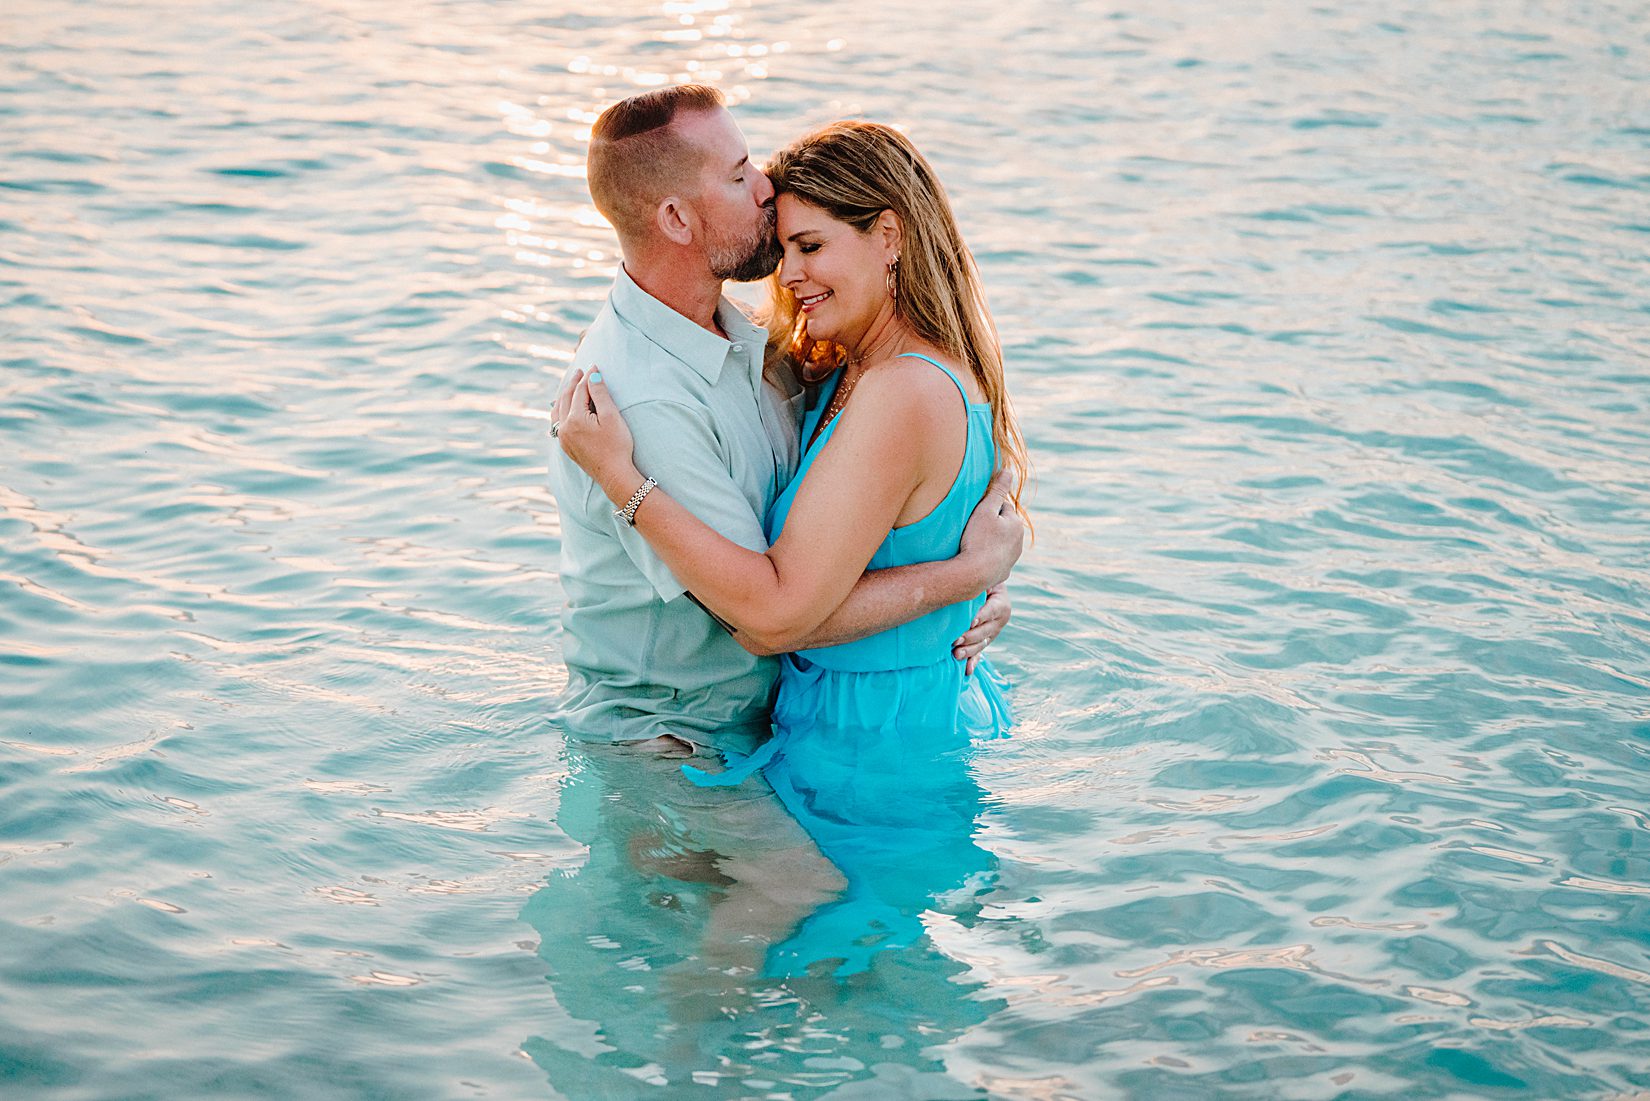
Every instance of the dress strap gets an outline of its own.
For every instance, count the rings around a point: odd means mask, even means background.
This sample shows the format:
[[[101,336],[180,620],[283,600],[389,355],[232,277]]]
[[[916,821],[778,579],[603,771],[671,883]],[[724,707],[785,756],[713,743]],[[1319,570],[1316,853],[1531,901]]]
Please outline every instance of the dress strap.
[[[903,358],[908,357],[921,359],[944,372],[958,388],[962,395],[965,405],[973,404],[970,394],[956,374],[948,367],[923,353],[914,352],[900,353],[896,358]]]

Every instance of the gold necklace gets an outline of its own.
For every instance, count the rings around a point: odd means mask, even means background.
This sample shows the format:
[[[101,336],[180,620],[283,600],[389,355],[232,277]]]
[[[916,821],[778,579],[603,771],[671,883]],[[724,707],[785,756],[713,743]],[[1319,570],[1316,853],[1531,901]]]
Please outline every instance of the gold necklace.
[[[826,407],[817,425],[813,438],[816,440],[825,427],[841,412],[858,380],[863,375],[863,371],[851,376],[844,376]]]
[[[877,345],[859,356],[849,358],[842,370],[844,375],[816,425],[810,444],[818,439],[824,429],[844,408],[858,381],[869,368],[864,366],[869,359],[878,355],[901,335],[897,328]],[[847,374],[856,368],[860,368],[856,374]]]

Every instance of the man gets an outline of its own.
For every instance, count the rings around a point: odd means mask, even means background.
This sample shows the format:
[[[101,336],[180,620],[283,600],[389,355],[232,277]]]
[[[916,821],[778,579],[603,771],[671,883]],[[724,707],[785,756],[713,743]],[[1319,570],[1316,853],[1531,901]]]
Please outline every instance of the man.
[[[775,235],[772,186],[750,159],[744,137],[714,88],[687,84],[639,94],[608,108],[593,127],[587,166],[592,199],[618,234],[623,260],[610,297],[577,349],[573,370],[598,369],[634,435],[637,462],[701,519],[743,547],[766,550],[762,517],[796,469],[801,394],[781,394],[762,377],[767,334],[721,295],[723,280],[756,280],[774,271],[782,251]],[[834,615],[806,638],[740,640],[701,608],[583,471],[552,447],[551,470],[562,523],[564,654],[570,677],[561,715],[569,732],[580,738],[623,743],[665,756],[710,751],[748,752],[765,736],[778,663],[771,654],[861,638],[976,595],[1003,580],[1018,555],[1023,529],[1011,509],[989,496],[964,533],[962,553],[952,560],[867,573]],[[958,642],[963,661],[977,654],[1008,620],[1007,600],[993,596],[982,623]],[[565,386],[556,408],[563,413],[570,396]]]

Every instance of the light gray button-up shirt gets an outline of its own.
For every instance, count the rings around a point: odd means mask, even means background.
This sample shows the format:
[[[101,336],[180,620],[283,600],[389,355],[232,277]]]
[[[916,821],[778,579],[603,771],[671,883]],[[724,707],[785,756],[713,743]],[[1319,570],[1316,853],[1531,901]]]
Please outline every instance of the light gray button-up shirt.
[[[602,489],[553,445],[549,471],[562,522],[561,577],[567,600],[562,617],[569,682],[559,716],[575,736],[604,741],[641,740],[668,733],[703,746],[743,753],[766,734],[778,661],[749,655],[700,608],[640,535],[620,519]],[[785,399],[762,380],[766,333],[724,297],[716,315],[729,340],[705,329],[645,293],[621,267],[607,302],[583,338],[572,367],[597,368],[634,435],[636,466],[716,531],[749,550],[767,549],[763,523],[767,508],[797,469],[800,396]]]

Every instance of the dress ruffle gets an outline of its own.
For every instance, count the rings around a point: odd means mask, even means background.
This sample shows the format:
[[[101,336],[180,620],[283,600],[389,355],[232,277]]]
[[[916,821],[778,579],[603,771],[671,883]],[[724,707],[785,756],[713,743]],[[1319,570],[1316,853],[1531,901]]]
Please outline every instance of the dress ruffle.
[[[1003,736],[1013,723],[1004,681],[986,661],[967,677],[953,658],[928,667],[880,672],[841,672],[788,656],[775,709],[776,734],[752,755],[730,758],[721,774],[683,765],[687,778],[702,786],[733,786],[762,769],[777,795],[849,881],[845,891],[768,952],[766,972],[771,977],[799,976],[821,961],[836,961],[833,973],[840,976],[864,971],[878,952],[911,944],[924,933],[920,916],[937,894],[987,883],[993,859],[973,841],[981,794],[971,769],[972,747],[976,741]]]
[[[878,742],[905,732],[909,737],[896,754],[920,768],[923,746],[949,753],[972,741],[1005,737],[1013,725],[1012,709],[1007,696],[1008,684],[987,659],[979,660],[972,676],[962,674],[962,665],[953,659],[917,670],[846,672],[830,670],[788,654],[774,712],[775,733],[749,755],[725,754],[723,771],[710,772],[693,765],[681,766],[688,780],[701,787],[732,787],[771,765],[799,736],[810,743],[821,736],[827,717],[836,731],[879,735]],[[942,682],[956,680],[955,692],[947,690]],[[944,703],[956,699],[954,714]]]

